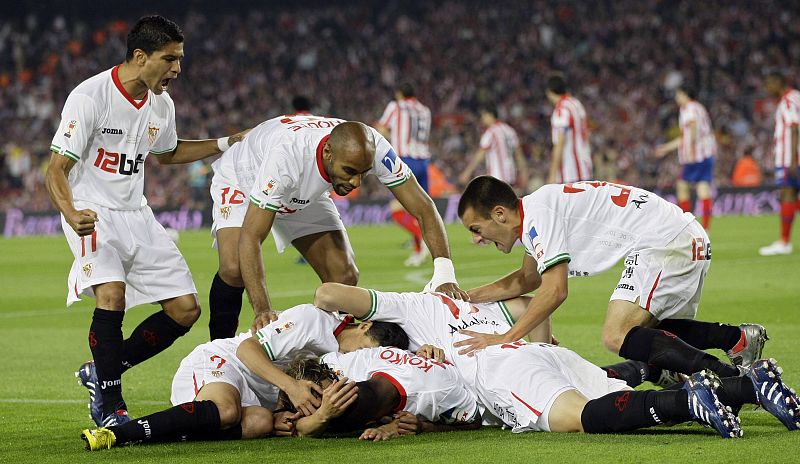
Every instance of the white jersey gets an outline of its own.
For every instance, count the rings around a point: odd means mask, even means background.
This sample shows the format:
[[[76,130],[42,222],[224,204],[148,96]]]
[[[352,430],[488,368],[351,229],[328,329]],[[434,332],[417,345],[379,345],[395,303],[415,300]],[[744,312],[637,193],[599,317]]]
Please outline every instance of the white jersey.
[[[278,319],[256,332],[255,336],[269,358],[276,366],[283,368],[296,359],[317,356],[340,349],[336,337],[353,319],[349,316],[345,317],[323,311],[310,304],[302,304],[280,312]],[[262,404],[271,404],[277,399],[278,389],[251,372],[236,356],[239,345],[253,336],[249,331],[232,338],[215,340],[202,345],[233,363],[241,371],[250,387],[262,401]]]
[[[94,76],[81,83],[69,94],[62,111],[62,121],[51,143],[51,151],[67,157],[76,162],[68,177],[74,201],[90,202],[114,210],[136,210],[147,204],[144,194],[144,162],[149,153],[157,155],[173,151],[177,146],[174,103],[166,92],[156,95],[149,90],[142,100],[136,101],[126,91],[118,79],[118,66]]]
[[[399,156],[420,159],[430,159],[429,140],[432,123],[431,113],[430,109],[415,98],[411,97],[389,102],[378,124],[390,129],[391,134],[390,139]]]
[[[564,134],[565,142],[562,157],[562,164],[558,171],[557,182],[562,183],[592,179],[592,164],[587,116],[585,109],[579,100],[566,93],[556,104],[551,119],[552,144],[556,144],[560,136]]]
[[[681,133],[681,142],[678,152],[680,164],[692,164],[701,162],[710,157],[716,156],[717,150],[717,146],[715,137],[709,116],[704,106],[696,101],[693,100],[680,107],[679,122]],[[696,127],[696,137],[692,140],[690,127],[690,123],[694,123]]]
[[[522,198],[520,206],[521,222],[520,238],[528,254],[536,260],[539,273],[558,263],[569,262],[569,276],[589,276],[607,270],[632,251],[665,246],[695,219],[691,213],[683,213],[679,207],[646,190],[611,183],[594,181],[569,184],[555,184],[545,185],[533,193]]]
[[[459,354],[452,344],[471,337],[458,333],[463,329],[485,333],[506,333],[511,327],[514,321],[503,302],[474,304],[464,301],[451,299],[444,295],[436,293],[398,293],[369,290],[372,297],[372,306],[370,311],[363,319],[398,323],[408,336],[410,343],[409,350],[416,351],[422,344],[430,344],[444,349],[446,359],[454,364],[469,387],[474,383],[476,366],[474,357]]]
[[[514,157],[514,153],[518,149],[520,144],[516,131],[509,125],[501,121],[497,121],[486,129],[482,135],[480,141],[480,149],[487,150],[486,157],[486,172],[487,174],[509,183],[515,183],[517,175]]]
[[[392,347],[379,347],[362,349],[344,354],[336,352],[326,353],[320,360],[335,370],[340,377],[345,376],[357,383],[378,376],[385,378],[395,386],[400,394],[401,399],[396,411],[405,411],[424,417],[427,421],[442,423],[471,422],[475,419],[478,409],[475,396],[467,389],[453,365],[447,362],[442,363],[420,357],[408,351]]]
[[[792,156],[798,157],[798,153],[791,154],[791,133],[800,123],[800,91],[793,89],[789,89],[782,97],[776,110],[775,119],[774,145],[775,165],[776,168],[790,167]]]
[[[331,181],[323,166],[322,153],[331,131],[335,126],[346,121],[339,119],[305,115],[292,116],[282,116],[263,122],[252,130],[243,141],[232,146],[213,165],[215,172],[231,172],[237,178],[230,180],[249,198],[251,203],[263,209],[274,211],[280,216],[290,215],[303,209],[317,199],[327,195],[331,188]],[[396,155],[391,145],[375,129],[370,128],[375,144],[374,163],[371,172],[386,186],[392,188],[404,183],[412,176],[411,171]]]

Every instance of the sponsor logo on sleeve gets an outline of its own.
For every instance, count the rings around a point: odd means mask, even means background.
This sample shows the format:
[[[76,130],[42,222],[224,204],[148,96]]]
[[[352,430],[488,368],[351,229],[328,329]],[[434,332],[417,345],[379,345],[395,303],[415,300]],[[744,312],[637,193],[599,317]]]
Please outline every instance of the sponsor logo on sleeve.
[[[279,327],[274,328],[275,332],[278,334],[287,331],[291,329],[295,326],[294,322],[290,321],[286,323]]]
[[[531,240],[535,239],[538,235],[538,234],[534,227],[532,225],[528,233],[528,234]]]
[[[277,180],[270,178],[262,191],[265,195],[270,195],[273,191],[277,184]]]
[[[67,138],[71,138],[71,137],[75,132],[78,124],[76,120],[72,120],[68,122],[65,133],[62,135]]]
[[[399,163],[397,162],[397,158],[396,154],[391,147],[384,156],[381,162],[390,172],[394,173],[396,168],[399,167]]]

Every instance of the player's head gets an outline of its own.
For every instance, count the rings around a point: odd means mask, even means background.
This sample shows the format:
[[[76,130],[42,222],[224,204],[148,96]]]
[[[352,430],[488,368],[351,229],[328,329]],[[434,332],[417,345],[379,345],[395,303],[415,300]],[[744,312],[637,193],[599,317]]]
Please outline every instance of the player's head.
[[[777,70],[774,70],[767,73],[764,78],[764,85],[767,92],[770,96],[777,97],[782,96],[787,86],[786,76],[781,72]]]
[[[301,95],[297,95],[292,98],[291,104],[293,109],[295,113],[306,113],[311,111],[311,107],[312,105],[310,100],[307,96]]]
[[[685,84],[677,88],[675,92],[675,100],[678,105],[681,106],[697,98],[697,93],[693,86]]]
[[[339,351],[345,353],[364,348],[383,346],[391,346],[403,349],[407,349],[409,344],[408,336],[398,324],[379,321],[366,321],[356,325],[351,325],[339,332],[336,337],[339,344]]]
[[[322,155],[324,168],[332,184],[334,191],[339,195],[346,195],[361,185],[363,178],[372,167],[376,145],[372,131],[363,122],[349,121],[336,126],[331,132],[330,137],[324,146]]]
[[[567,83],[564,74],[560,72],[553,72],[548,77],[546,81],[546,93],[548,100],[555,104],[556,101],[562,96],[567,93]]]
[[[315,383],[324,389],[334,382],[339,379],[336,372],[326,364],[321,362],[317,359],[312,358],[293,360],[285,369],[285,373],[290,377],[296,380],[307,380]],[[281,390],[278,399],[278,408],[284,410],[296,412],[287,394]]]
[[[480,245],[494,243],[497,249],[505,253],[509,253],[518,237],[521,225],[519,215],[519,199],[509,184],[490,176],[479,176],[470,181],[460,199],[458,207],[458,214],[463,224],[472,234],[473,243]]]
[[[180,28],[170,20],[158,15],[141,17],[127,35],[127,44],[126,63],[132,63],[139,67],[139,78],[154,94],[160,94],[167,89],[171,80],[177,78],[181,70],[180,63],[184,55],[183,48],[184,37]]]
[[[496,107],[492,106],[485,106],[480,109],[480,116],[481,122],[486,128],[492,125],[498,120],[498,113]]]
[[[397,100],[408,98],[415,97],[416,95],[415,87],[409,82],[402,82],[395,90],[395,96]]]

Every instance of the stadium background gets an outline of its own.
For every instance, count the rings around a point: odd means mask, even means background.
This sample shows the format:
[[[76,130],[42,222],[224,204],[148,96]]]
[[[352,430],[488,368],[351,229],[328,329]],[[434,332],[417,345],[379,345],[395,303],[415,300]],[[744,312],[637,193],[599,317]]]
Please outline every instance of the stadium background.
[[[292,95],[309,95],[317,113],[374,123],[399,80],[416,82],[420,100],[432,107],[436,120],[433,136],[434,163],[452,185],[480,136],[477,108],[491,102],[520,134],[533,175],[529,189],[541,184],[548,161],[550,107],[544,96],[544,80],[549,70],[562,69],[589,112],[596,177],[649,187],[669,196],[679,169],[675,155],[661,162],[652,157],[654,146],[677,135],[677,110],[670,92],[683,81],[694,84],[710,113],[721,148],[714,182],[725,197],[716,204],[719,212],[754,214],[775,212],[777,199],[771,185],[773,105],[760,84],[764,71],[783,69],[795,86],[800,53],[800,9],[796,2],[582,1],[481,2],[477,1],[299,2],[196,1],[115,3],[49,1],[4,6],[0,26],[0,221],[5,237],[46,233],[56,236],[0,240],[0,340],[5,360],[0,387],[0,462],[73,462],[80,458],[77,431],[86,424],[83,393],[66,378],[88,354],[84,336],[92,302],[63,311],[64,282],[70,259],[42,181],[50,144],[66,94],[80,81],[122,60],[127,29],[143,14],[158,12],[175,20],[186,32],[184,71],[169,90],[176,103],[179,135],[183,138],[218,137],[288,111]],[[484,462],[506,456],[513,462],[539,455],[556,461],[579,459],[588,445],[599,462],[705,458],[729,461],[743,453],[756,458],[779,443],[800,445],[795,434],[788,437],[768,415],[746,411],[742,417],[751,440],[735,449],[698,427],[618,437],[514,437],[501,431],[481,431],[461,437],[421,437],[360,455],[361,459],[426,463],[458,455],[462,461]],[[797,257],[757,258],[755,250],[778,235],[775,217],[726,217],[713,222],[715,261],[700,313],[708,320],[764,322],[772,337],[766,353],[782,359],[796,385],[800,380],[793,341],[797,335]],[[208,210],[209,163],[171,167],[150,162],[146,172],[146,195],[162,221],[176,228],[203,228]],[[597,364],[615,360],[598,342],[601,313],[617,272],[571,284],[571,296],[556,318],[556,332],[563,341]],[[416,290],[431,271],[408,273],[401,269],[403,233],[390,226],[351,229],[364,284],[392,290]],[[162,408],[172,373],[183,355],[207,337],[205,315],[192,332],[160,357],[125,376],[136,416]],[[131,448],[113,456],[123,461],[218,459],[221,463],[258,458],[261,445],[202,444]],[[472,248],[463,229],[448,227],[463,287],[468,288],[512,270],[520,258]],[[309,270],[293,264],[293,256],[277,256],[268,242],[264,251],[276,303],[280,308],[307,301],[317,280]],[[203,307],[216,264],[206,230],[181,234],[181,247],[195,275]],[[370,182],[355,201],[338,203],[348,223],[380,223],[386,219],[386,191]],[[745,154],[753,156],[763,171],[763,185],[741,190],[731,185],[732,166]],[[303,444],[316,459],[354,459],[348,442],[328,441]],[[453,187],[436,196],[444,218],[452,220]],[[292,443],[267,445],[282,459],[297,459]],[[129,330],[148,310],[131,313],[125,324]],[[40,451],[40,443],[50,443],[58,450]]]

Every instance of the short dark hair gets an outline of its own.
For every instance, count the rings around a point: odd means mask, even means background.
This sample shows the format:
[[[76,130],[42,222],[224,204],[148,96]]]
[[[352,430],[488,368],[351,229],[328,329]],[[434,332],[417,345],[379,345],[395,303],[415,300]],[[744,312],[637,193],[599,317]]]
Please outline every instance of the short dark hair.
[[[126,61],[132,60],[135,49],[140,49],[149,55],[172,42],[182,43],[184,40],[183,32],[177,24],[170,20],[159,15],[153,15],[140,18],[127,35],[127,46]]]
[[[486,105],[481,107],[479,111],[483,113],[483,112],[488,113],[494,117],[496,120],[498,117],[498,111],[495,105]]]
[[[401,93],[404,97],[408,98],[410,97],[414,97],[416,93],[414,85],[409,82],[403,82],[397,87],[397,91]]]
[[[567,85],[565,77],[563,73],[559,72],[552,72],[548,77],[546,83],[546,89],[558,95],[564,95],[567,91]]]
[[[685,93],[691,100],[696,100],[697,96],[697,91],[695,87],[689,84],[684,84],[680,86],[675,90]]]
[[[467,209],[471,208],[481,217],[488,218],[492,208],[499,205],[515,211],[518,209],[518,203],[519,199],[511,186],[505,182],[491,176],[483,175],[485,176],[479,176],[471,180],[462,194],[458,206],[458,214],[461,219]]]
[[[307,96],[301,95],[297,95],[292,98],[291,104],[295,112],[310,112],[312,104],[310,100]]]
[[[765,78],[777,80],[780,84],[785,85],[787,81],[787,77],[786,77],[785,73],[778,69],[772,69],[765,74]]]
[[[394,323],[379,321],[373,321],[371,326],[367,333],[367,335],[374,339],[380,346],[386,346],[395,347],[406,350],[409,345],[409,340],[408,336],[398,324]]]

